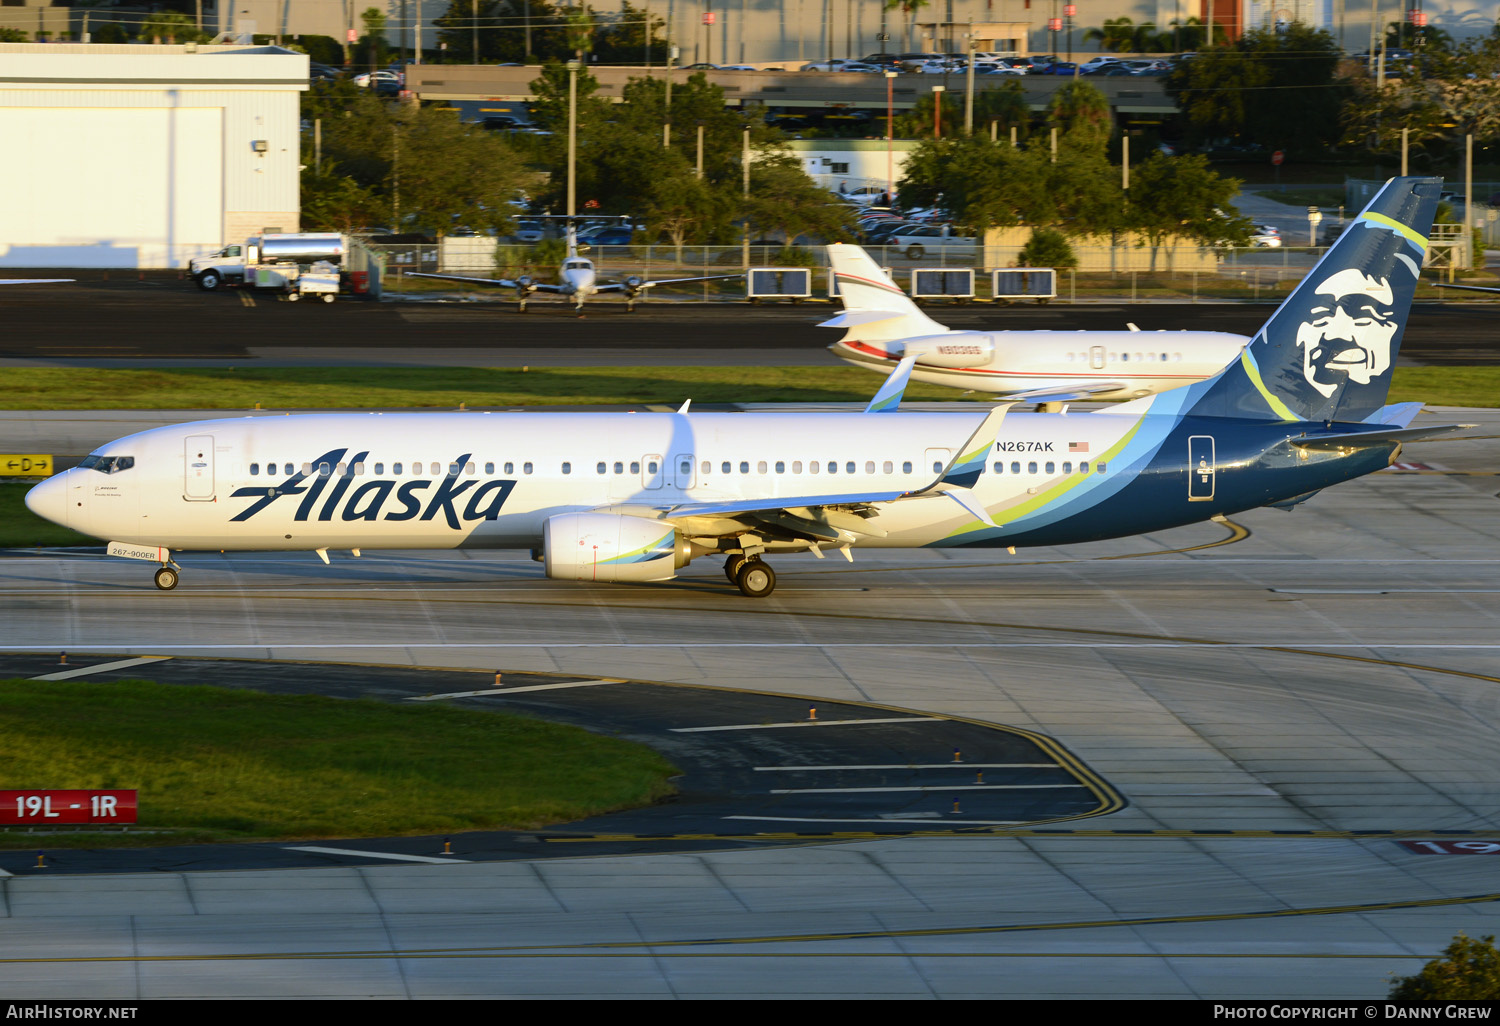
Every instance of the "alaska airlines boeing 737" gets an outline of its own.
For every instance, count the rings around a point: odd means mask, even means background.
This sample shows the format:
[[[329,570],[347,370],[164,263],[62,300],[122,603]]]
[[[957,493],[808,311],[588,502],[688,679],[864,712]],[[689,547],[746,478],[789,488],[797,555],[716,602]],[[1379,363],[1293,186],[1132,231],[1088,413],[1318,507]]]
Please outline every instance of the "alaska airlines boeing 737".
[[[848,328],[843,338],[829,348],[835,355],[858,366],[888,372],[905,356],[916,356],[913,379],[1032,402],[1059,402],[1087,399],[1133,399],[1205,379],[1223,369],[1250,340],[1240,335],[1211,331],[1059,331],[1043,330],[955,331],[929,318],[859,246],[832,243],[827,249],[845,311],[820,326]]]
[[[157,587],[177,585],[175,550],[310,550],[384,548],[531,547],[551,578],[591,581],[667,581],[695,557],[724,556],[726,573],[747,596],[767,595],[776,582],[764,555],[874,547],[1060,545],[1155,531],[1268,505],[1291,506],[1325,488],[1389,466],[1405,443],[1463,426],[1409,428],[1421,404],[1383,405],[1439,194],[1440,179],[1406,179],[1389,182],[1235,360],[1210,379],[1096,413],[1028,413],[956,404],[951,412],[894,412],[914,357],[908,356],[865,412],[641,413],[578,412],[330,414],[216,420],[148,430],[99,447],[79,465],[34,487],[26,498],[31,510],[55,522],[110,541],[109,553],[158,563]]]

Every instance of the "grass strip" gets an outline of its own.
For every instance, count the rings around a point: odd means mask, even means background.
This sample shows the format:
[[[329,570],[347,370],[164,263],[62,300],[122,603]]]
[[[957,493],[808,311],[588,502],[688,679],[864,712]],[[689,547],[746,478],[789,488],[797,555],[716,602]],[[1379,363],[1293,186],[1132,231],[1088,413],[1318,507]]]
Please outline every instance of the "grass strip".
[[[167,370],[113,370],[103,375],[90,368],[8,368],[6,390],[0,392],[0,410],[153,409],[246,410],[259,403],[263,409],[345,408],[434,408],[575,405],[679,404],[688,397],[699,403],[740,402],[863,402],[879,388],[880,376],[854,366],[826,367],[700,367],[495,369],[491,368],[194,368]],[[1435,405],[1500,406],[1500,366],[1396,368],[1391,401],[1422,400]],[[912,400],[989,401],[992,396],[912,381],[905,395]]]
[[[118,845],[402,835],[488,829],[530,829],[652,803],[674,793],[668,778],[679,772],[660,755],[642,746],[569,726],[509,714],[428,704],[405,704],[162,684],[141,680],[102,682],[0,680],[0,758],[8,788],[102,788],[139,790],[139,824],[131,833],[47,834],[47,847]],[[0,849],[35,848],[39,837],[16,830],[0,831]]]
[[[0,548],[99,545],[98,540],[52,523],[34,515],[24,504],[24,495],[33,485],[29,483],[0,483]]]

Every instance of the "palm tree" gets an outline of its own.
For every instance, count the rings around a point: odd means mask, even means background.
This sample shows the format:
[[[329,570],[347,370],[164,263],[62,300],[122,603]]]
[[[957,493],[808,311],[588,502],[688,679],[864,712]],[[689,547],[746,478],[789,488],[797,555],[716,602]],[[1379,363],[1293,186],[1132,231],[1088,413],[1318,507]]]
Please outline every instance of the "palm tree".
[[[1129,17],[1122,17],[1115,19],[1106,19],[1102,28],[1090,28],[1083,35],[1085,41],[1098,41],[1104,49],[1116,52],[1121,52],[1131,48],[1138,30]]]
[[[904,31],[905,44],[904,49],[909,53],[911,49],[911,32],[917,11],[923,7],[928,6],[929,0],[885,0],[884,5],[885,10],[901,9],[909,18]]]

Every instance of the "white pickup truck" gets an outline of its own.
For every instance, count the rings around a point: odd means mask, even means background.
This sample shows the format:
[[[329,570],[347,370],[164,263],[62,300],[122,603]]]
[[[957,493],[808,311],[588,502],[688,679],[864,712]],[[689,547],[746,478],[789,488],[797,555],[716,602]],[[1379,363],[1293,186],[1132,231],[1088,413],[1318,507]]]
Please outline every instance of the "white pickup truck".
[[[335,274],[348,249],[347,238],[337,233],[280,233],[251,236],[244,245],[229,245],[213,256],[189,261],[189,272],[200,288],[210,292],[226,285],[243,284],[291,293],[298,292],[296,284],[304,276],[298,272],[310,270],[313,263],[331,265]],[[327,267],[319,267],[323,275],[308,275],[308,284],[316,286],[302,291],[318,291],[331,301],[330,291],[324,285]]]

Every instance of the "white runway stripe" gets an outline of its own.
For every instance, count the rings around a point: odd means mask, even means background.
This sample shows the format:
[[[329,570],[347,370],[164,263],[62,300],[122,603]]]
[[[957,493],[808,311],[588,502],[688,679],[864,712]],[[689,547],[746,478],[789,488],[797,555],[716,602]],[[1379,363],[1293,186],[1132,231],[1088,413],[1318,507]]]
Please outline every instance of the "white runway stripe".
[[[1058,768],[1057,763],[989,763],[944,762],[929,764],[848,765],[767,766],[763,767],[752,767],[755,772],[789,772],[843,770],[890,770],[937,769],[1044,768]]]
[[[796,721],[683,728],[672,728],[670,732],[708,732],[769,729],[796,727],[817,727],[942,721],[944,717],[901,717],[897,718],[877,718],[846,720],[802,720]]]
[[[938,786],[873,787],[794,789],[771,789],[768,794],[828,794],[894,792],[947,792],[993,790],[1020,790],[1081,788],[1085,786],[1077,783],[988,785],[967,783],[957,783],[950,785]]]
[[[425,863],[466,863],[470,861],[451,856],[424,856],[379,852],[374,852],[311,846],[288,846],[285,850],[324,854],[394,860]]]
[[[31,679],[48,681],[53,680],[61,680],[73,678],[171,659],[171,656],[143,656],[68,670],[36,677]]]
[[[409,698],[408,701],[433,701],[471,697],[502,697],[511,694],[624,683],[623,681],[611,679],[593,679],[581,681],[517,687],[494,687],[484,690],[457,692]]]

